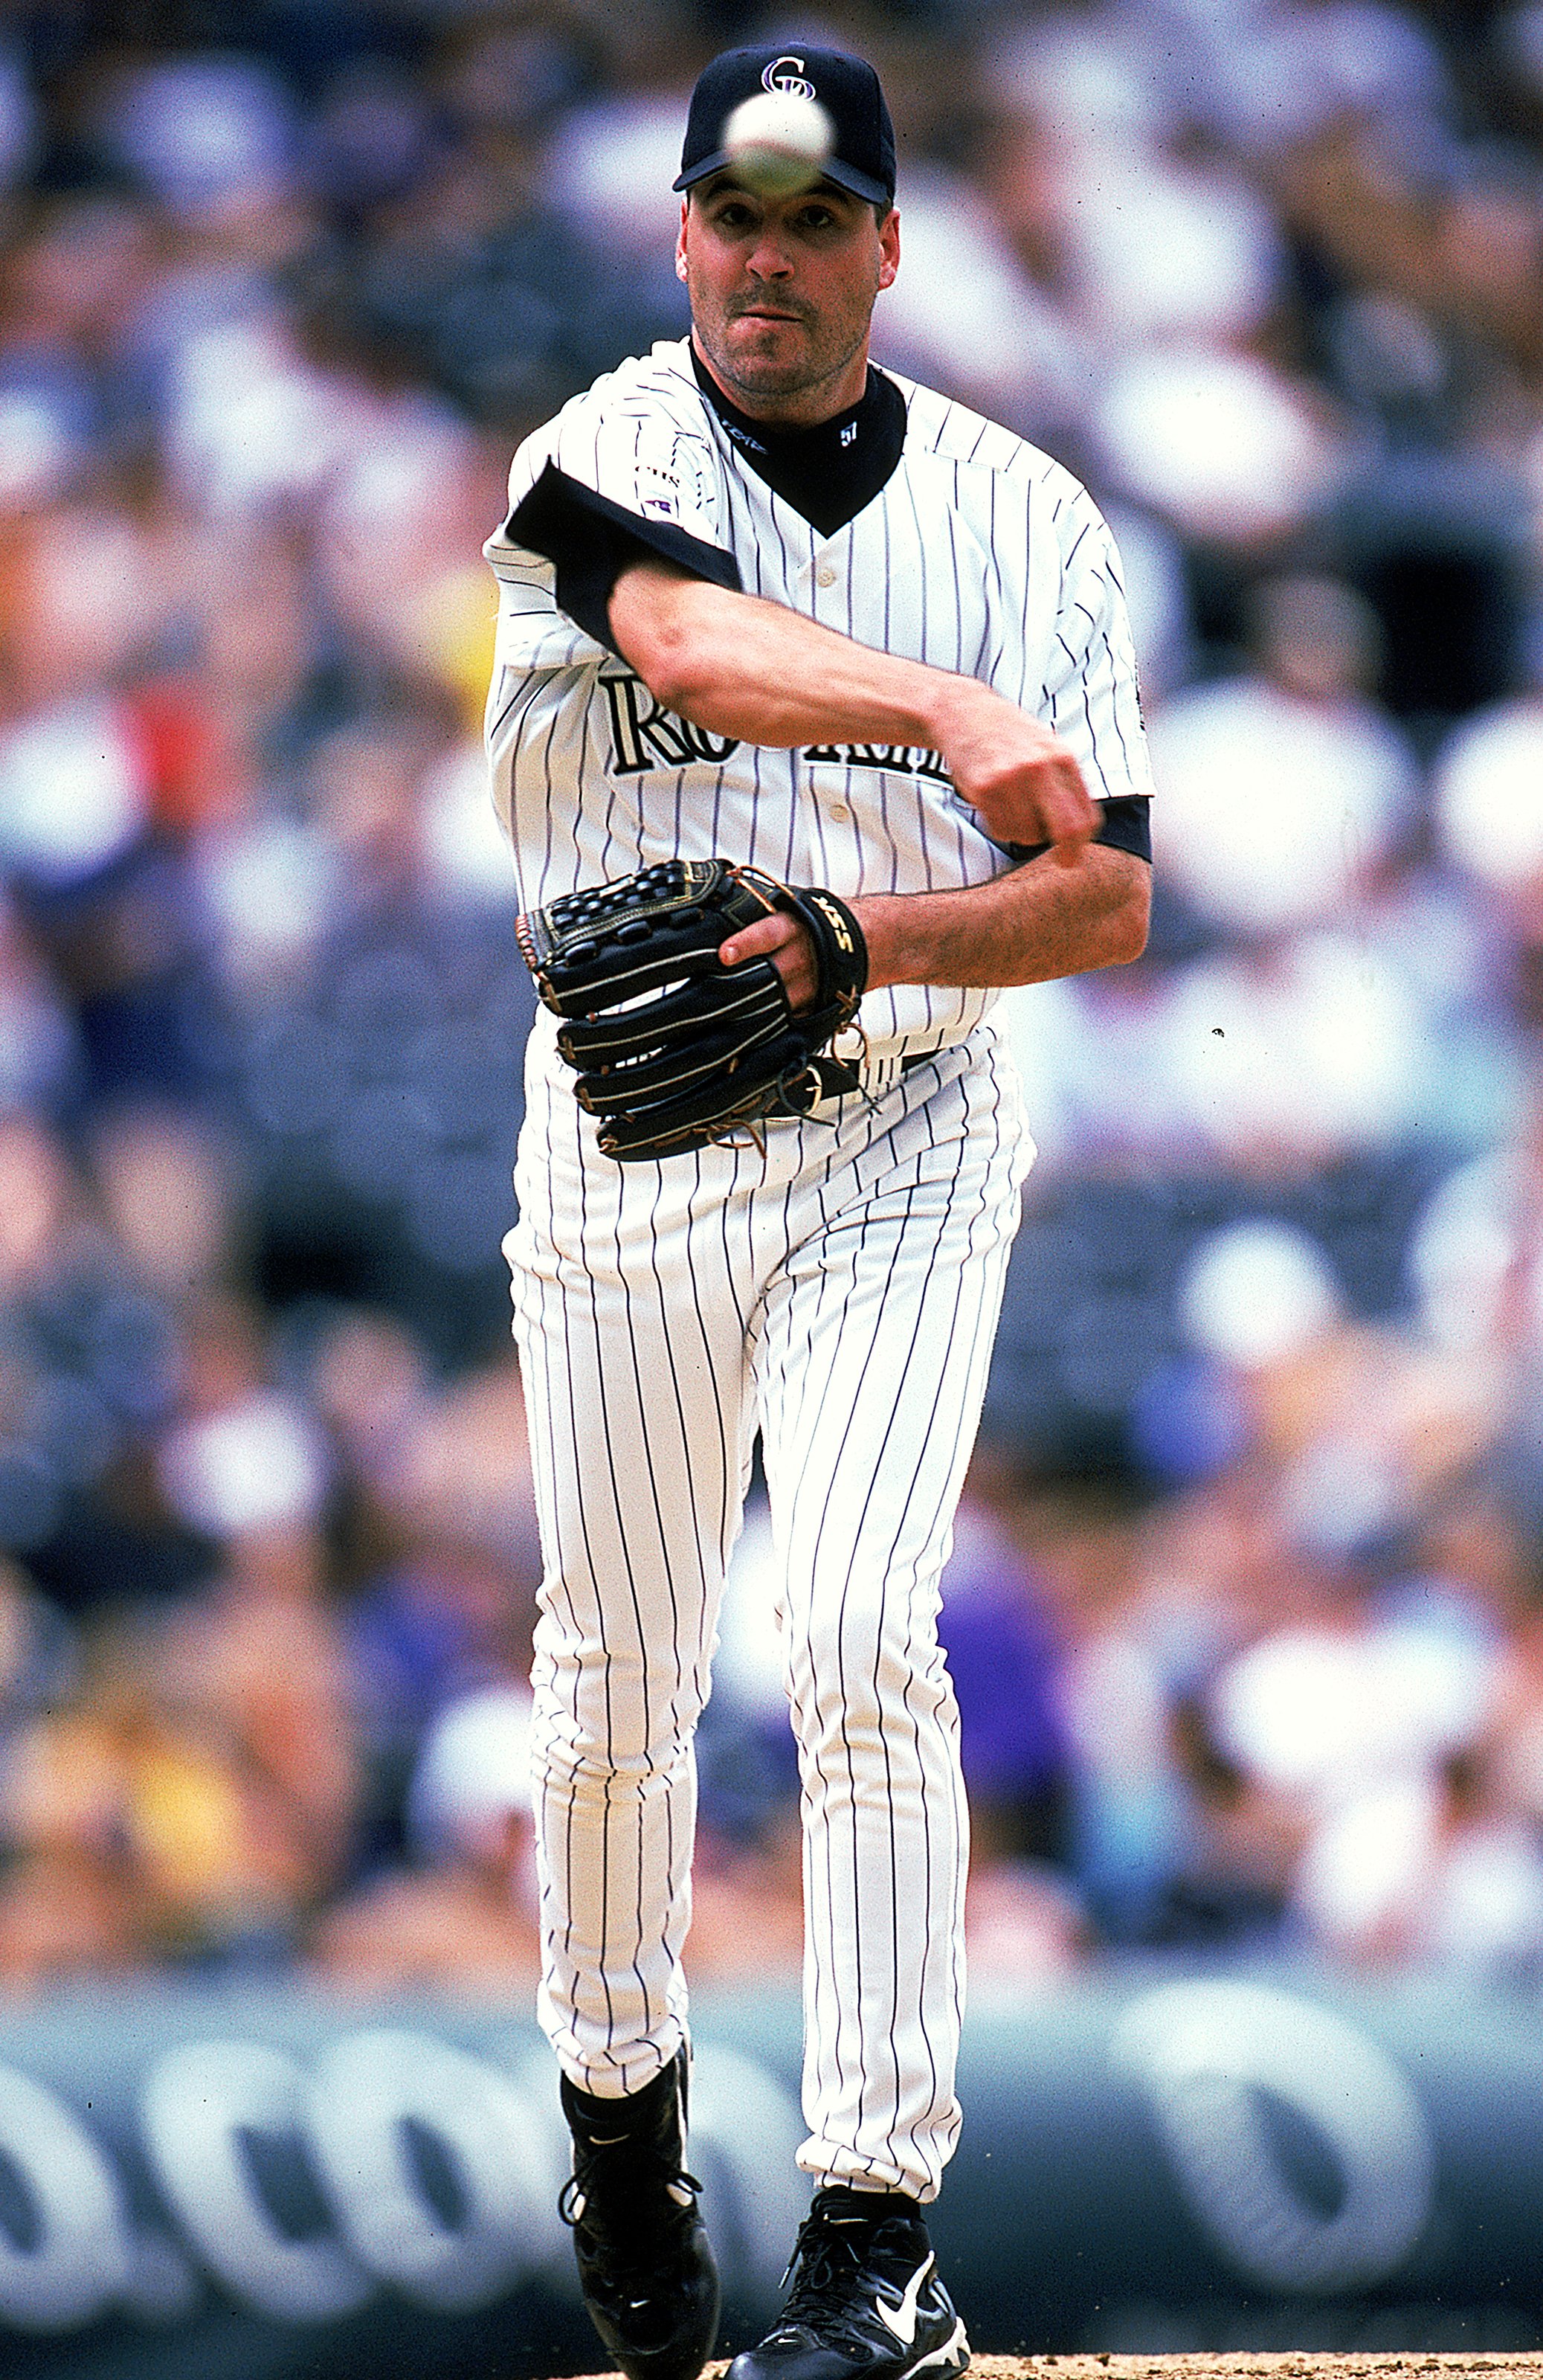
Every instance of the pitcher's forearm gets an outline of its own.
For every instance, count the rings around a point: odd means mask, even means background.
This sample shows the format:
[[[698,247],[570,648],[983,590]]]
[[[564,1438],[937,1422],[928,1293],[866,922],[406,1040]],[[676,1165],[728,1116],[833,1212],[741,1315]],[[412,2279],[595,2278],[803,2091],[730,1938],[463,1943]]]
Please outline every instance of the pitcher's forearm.
[[[711,733],[775,748],[830,742],[905,745],[941,751],[958,794],[977,810],[988,833],[1002,843],[1052,843],[1059,859],[1071,865],[1096,828],[1097,813],[1075,756],[1047,724],[976,679],[870,649],[785,606],[718,587],[652,560],[633,564],[619,576],[610,598],[609,619],[617,648],[662,704]]]
[[[711,733],[776,748],[824,741],[870,741],[937,748],[949,706],[949,680],[945,672],[868,648],[788,607],[641,564],[621,577],[611,598],[610,618],[618,647],[661,703]]]
[[[868,943],[869,988],[910,982],[951,986],[1002,987],[1038,982],[1134,960],[1144,949],[1149,906],[1149,868],[1128,853],[1095,844],[1083,853],[1075,868],[1033,862],[978,887],[928,894],[866,896],[852,903]]]
[[[1144,861],[1114,846],[1092,845],[1071,866],[1056,866],[1047,856],[976,887],[931,893],[857,896],[849,905],[862,929],[868,952],[867,989],[917,982],[947,987],[1003,987],[1048,980],[1136,959],[1145,946],[1150,904],[1150,869]],[[721,946],[720,958],[730,966],[757,954],[773,959],[795,1009],[809,1006],[817,995],[818,969],[807,932],[792,916],[780,912],[741,929]]]

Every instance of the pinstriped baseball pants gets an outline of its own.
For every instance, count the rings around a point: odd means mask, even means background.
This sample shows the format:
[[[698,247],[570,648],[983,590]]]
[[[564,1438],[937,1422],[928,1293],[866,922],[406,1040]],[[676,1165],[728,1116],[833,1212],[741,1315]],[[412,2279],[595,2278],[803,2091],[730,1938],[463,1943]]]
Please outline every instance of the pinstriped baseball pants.
[[[641,2088],[682,2043],[695,1799],[694,1729],[706,1697],[724,1566],[736,1535],[759,1427],[784,1594],[780,1623],[802,1783],[805,1925],[804,2168],[814,2176],[935,2194],[960,2122],[954,2082],[964,1983],[962,1917],[967,1838],[955,1702],[936,1634],[940,1576],[978,1416],[1022,1180],[1031,1157],[1012,1069],[988,1026],[868,1102],[854,1095],[770,1128],[765,1157],[748,1145],[622,1166],[600,1155],[541,1021],[533,1033],[510,1256],[544,1558],[534,1670],[537,1841],[544,1940],[541,2021],[569,2076],[601,2095]]]

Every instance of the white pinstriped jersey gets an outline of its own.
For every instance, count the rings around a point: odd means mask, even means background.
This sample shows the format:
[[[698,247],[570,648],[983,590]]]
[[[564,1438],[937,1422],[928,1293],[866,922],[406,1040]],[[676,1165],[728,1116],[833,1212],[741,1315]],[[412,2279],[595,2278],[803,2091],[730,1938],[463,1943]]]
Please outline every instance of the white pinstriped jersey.
[[[1074,750],[1095,799],[1147,797],[1151,792],[1124,596],[1111,537],[1089,495],[1062,465],[966,407],[892,374],[908,406],[903,457],[878,496],[835,534],[824,538],[746,463],[698,384],[686,341],[663,342],[600,380],[521,445],[510,474],[511,506],[525,497],[549,462],[631,514],[673,525],[735,559],[746,589],[811,616],[861,644],[980,679],[1051,724]],[[662,710],[633,672],[557,608],[554,565],[497,533],[484,549],[501,585],[488,728],[496,801],[514,844],[520,904],[527,908],[672,856],[747,859],[788,882],[825,884],[844,896],[957,889],[984,881],[1015,864],[955,793],[940,755],[912,747],[820,745],[784,751],[715,736]],[[997,998],[992,990],[898,985],[868,995],[859,1020],[874,1056],[945,1047],[963,1039]]]

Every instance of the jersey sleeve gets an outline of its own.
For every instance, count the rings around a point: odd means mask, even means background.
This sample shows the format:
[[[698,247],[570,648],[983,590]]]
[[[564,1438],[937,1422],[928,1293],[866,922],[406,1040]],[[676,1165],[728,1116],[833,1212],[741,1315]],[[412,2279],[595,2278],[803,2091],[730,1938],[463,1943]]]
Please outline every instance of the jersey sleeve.
[[[575,403],[518,451],[511,472],[509,514],[493,545],[512,553],[534,556],[551,566],[553,597],[558,611],[594,645],[614,651],[608,618],[608,599],[621,571],[640,555],[657,554],[713,583],[737,590],[741,583],[737,563],[719,540],[716,480],[705,442],[694,438],[662,407],[639,395],[609,405],[600,389]]]
[[[1112,537],[1090,497],[1079,488],[1063,516],[1063,549],[1062,593],[1044,686],[1044,717],[1075,753],[1091,795],[1104,806],[1104,829],[1097,838],[1150,857],[1147,808],[1153,787],[1139,703],[1136,660],[1117,552]]]

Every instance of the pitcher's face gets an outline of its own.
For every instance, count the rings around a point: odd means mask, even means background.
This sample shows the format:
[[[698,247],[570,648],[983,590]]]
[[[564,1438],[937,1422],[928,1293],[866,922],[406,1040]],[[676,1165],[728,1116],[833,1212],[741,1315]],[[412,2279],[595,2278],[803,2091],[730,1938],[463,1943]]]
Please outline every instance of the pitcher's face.
[[[724,172],[690,192],[683,210],[676,264],[688,290],[698,349],[730,400],[753,418],[796,426],[815,424],[857,402],[865,392],[870,317],[876,298],[894,278],[899,254],[898,218],[893,208],[881,225],[871,205],[828,183],[783,200],[756,197]]]

